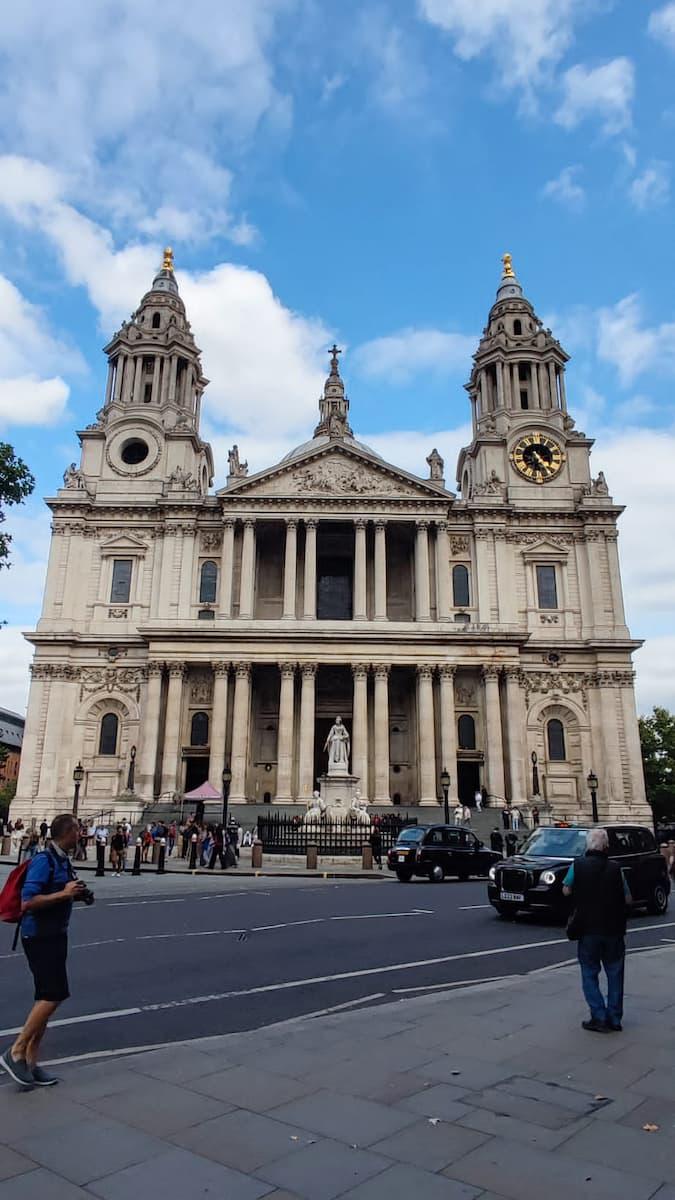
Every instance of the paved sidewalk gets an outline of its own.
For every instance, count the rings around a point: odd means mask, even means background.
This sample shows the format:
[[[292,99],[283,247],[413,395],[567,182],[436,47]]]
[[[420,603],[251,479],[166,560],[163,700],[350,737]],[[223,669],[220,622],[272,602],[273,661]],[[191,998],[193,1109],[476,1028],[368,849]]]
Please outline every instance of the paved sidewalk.
[[[93,1064],[64,1066],[59,1088],[20,1094],[7,1082],[0,1091],[0,1200],[82,1200],[86,1198],[186,1200],[201,1198],[292,1200],[400,1200],[571,1200],[675,1200],[675,947],[630,956],[627,969],[628,1009],[624,1034],[592,1035],[580,1029],[583,1010],[576,967],[540,971],[527,978],[482,985],[352,1012],[290,1022],[253,1033],[212,1038]]]
[[[239,863],[236,868],[229,868],[224,873],[219,866],[212,871],[207,868],[198,867],[190,872],[188,861],[174,855],[165,858],[165,874],[195,875],[220,875],[225,874],[229,876],[322,878],[377,879],[387,878],[395,881],[395,875],[384,866],[382,870],[362,868],[360,858],[351,858],[343,862],[320,858],[317,869],[307,869],[304,856],[288,856],[264,855],[262,868],[251,868],[251,849],[245,847],[241,852]],[[78,874],[93,873],[96,869],[95,856],[90,852],[88,861],[73,863]],[[157,864],[142,864],[141,871],[143,876],[157,874]],[[0,856],[0,865],[9,868],[17,865],[16,857]],[[127,874],[131,874],[134,853],[130,852],[127,862]],[[110,863],[106,858],[106,875],[112,875]]]

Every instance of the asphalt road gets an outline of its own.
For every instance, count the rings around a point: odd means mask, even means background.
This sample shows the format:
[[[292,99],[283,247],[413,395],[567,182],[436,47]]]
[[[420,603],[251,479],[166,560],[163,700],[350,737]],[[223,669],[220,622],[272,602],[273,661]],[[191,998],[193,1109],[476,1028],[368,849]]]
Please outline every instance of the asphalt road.
[[[538,917],[503,923],[486,903],[484,882],[413,883],[239,878],[217,875],[213,878],[150,877],[97,880],[97,902],[92,908],[76,907],[71,927],[69,969],[72,997],[60,1010],[50,1031],[46,1057],[55,1060],[257,1028],[277,1021],[337,1007],[381,1003],[430,989],[461,987],[467,983],[548,968],[575,958],[563,928]],[[32,982],[21,950],[11,953],[12,927],[0,925],[0,1046],[21,1023],[32,997]],[[630,922],[628,944],[632,953],[675,939],[675,905],[664,918],[638,917]]]

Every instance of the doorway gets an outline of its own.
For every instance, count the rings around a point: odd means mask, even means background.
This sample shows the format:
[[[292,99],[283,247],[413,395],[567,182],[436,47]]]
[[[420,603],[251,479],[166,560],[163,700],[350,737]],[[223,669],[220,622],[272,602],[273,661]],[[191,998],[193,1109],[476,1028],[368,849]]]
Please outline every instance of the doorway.
[[[473,806],[475,793],[480,787],[480,763],[473,761],[459,761],[457,763],[457,779],[458,797],[460,802],[469,806]]]
[[[188,756],[185,760],[185,784],[184,791],[188,793],[208,780],[209,758],[208,754],[200,756]]]

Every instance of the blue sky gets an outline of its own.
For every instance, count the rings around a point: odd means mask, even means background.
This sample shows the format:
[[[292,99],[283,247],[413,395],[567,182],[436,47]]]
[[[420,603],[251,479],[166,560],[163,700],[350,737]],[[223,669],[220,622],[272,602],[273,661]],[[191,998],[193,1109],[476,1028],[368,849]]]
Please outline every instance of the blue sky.
[[[672,238],[675,111],[675,4],[654,0],[312,0],[165,0],[160,9],[146,1],[25,0],[0,28],[0,437],[12,441],[37,475],[36,497],[9,523],[14,536],[14,566],[0,575],[2,704],[24,708],[29,651],[20,634],[37,620],[50,527],[40,496],[53,493],[78,450],[74,430],[91,421],[102,400],[105,362],[100,348],[145,292],[166,241],[175,247],[179,281],[211,382],[204,408],[204,431],[214,442],[219,483],[234,439],[254,470],[264,467],[311,433],[331,340],[346,347],[342,362],[356,431],[393,461],[424,475],[428,450],[438,445],[452,481],[458,447],[466,440],[468,409],[463,384],[495,291],[502,252],[510,250],[526,293],[572,355],[567,395],[578,426],[597,438],[593,469],[603,469],[616,500],[628,504],[619,539],[632,632],[649,640],[637,658],[639,707],[675,703],[675,562],[670,525],[674,509],[675,243]]]

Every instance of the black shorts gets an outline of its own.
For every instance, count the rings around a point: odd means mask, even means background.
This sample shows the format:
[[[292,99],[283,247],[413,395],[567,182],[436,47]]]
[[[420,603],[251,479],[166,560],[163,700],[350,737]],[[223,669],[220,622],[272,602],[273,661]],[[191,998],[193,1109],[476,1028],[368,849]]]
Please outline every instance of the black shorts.
[[[35,989],[34,999],[57,1003],[66,1000],[70,996],[66,967],[68,942],[66,933],[40,937],[22,938],[22,945],[34,979]]]

